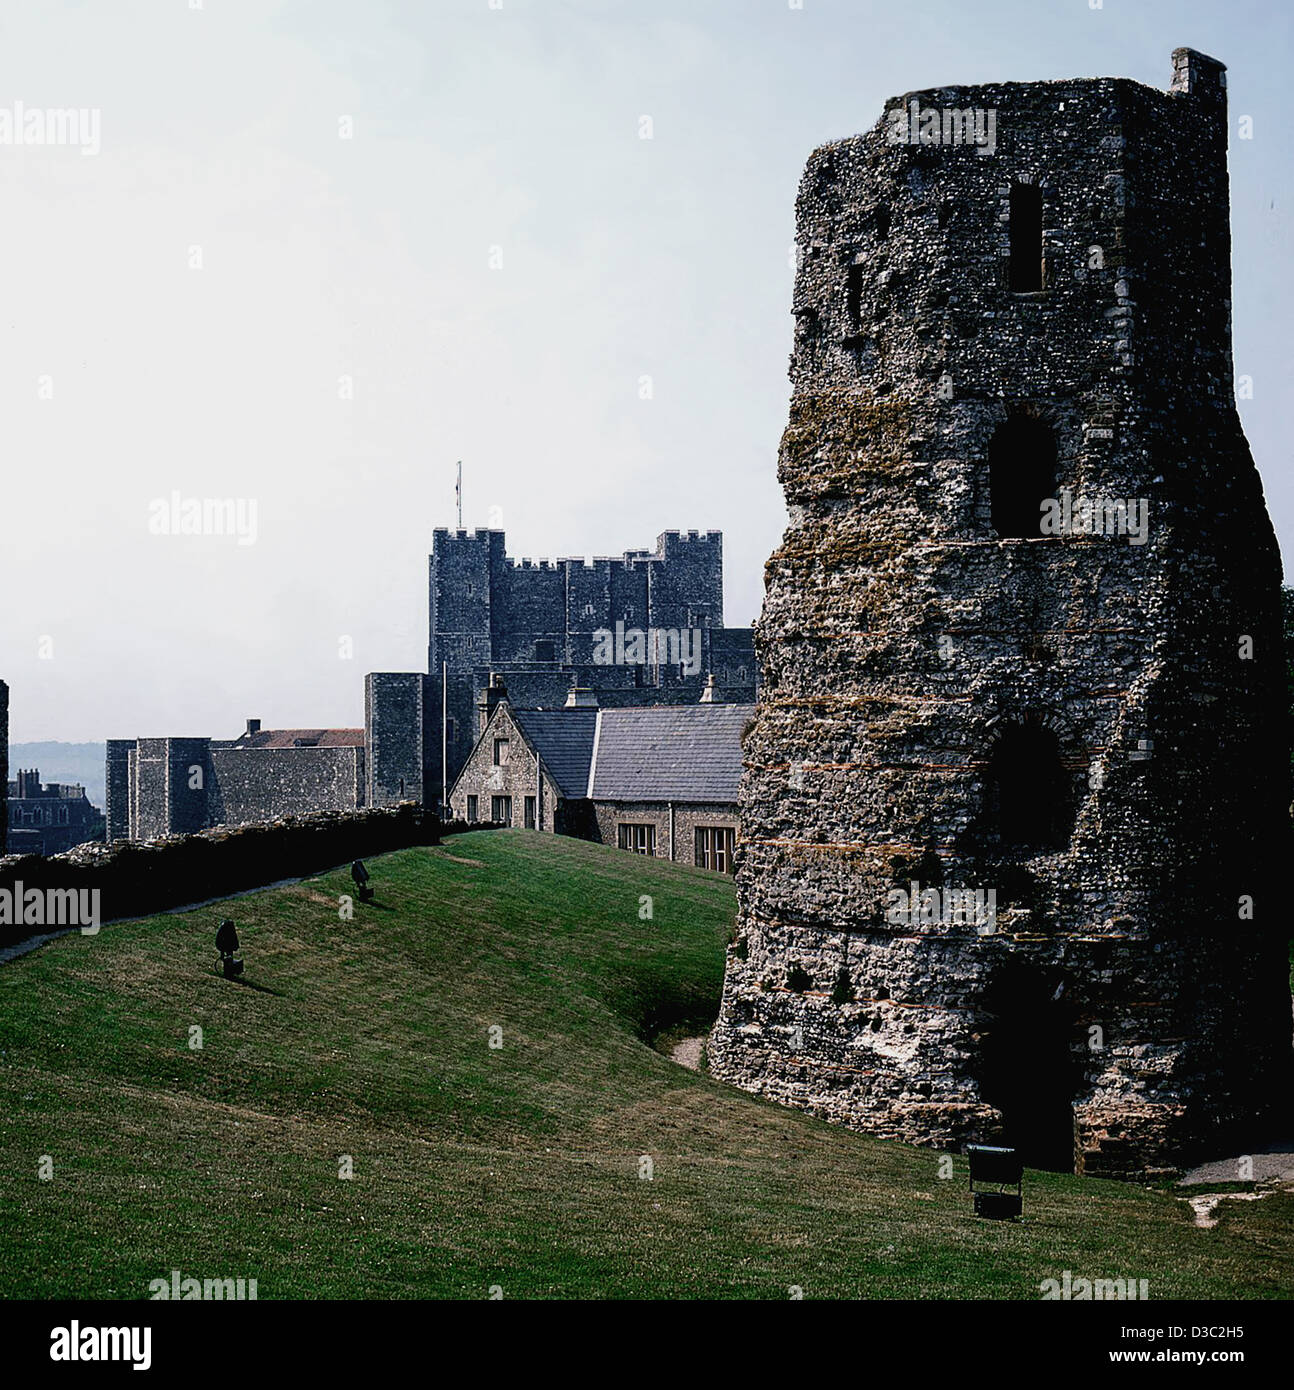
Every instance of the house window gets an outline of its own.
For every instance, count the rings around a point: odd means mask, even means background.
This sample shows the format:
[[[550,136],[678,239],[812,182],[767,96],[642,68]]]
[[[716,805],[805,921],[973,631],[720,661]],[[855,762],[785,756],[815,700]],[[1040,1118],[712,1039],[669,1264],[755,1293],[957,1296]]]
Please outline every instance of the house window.
[[[524,799],[524,827],[532,830],[536,828],[536,797],[527,795]]]
[[[1017,293],[1043,290],[1044,273],[1042,225],[1042,195],[1039,186],[1017,183],[1011,187],[1009,205],[1010,289]]]
[[[618,829],[618,845],[620,849],[653,857],[656,853],[655,842],[655,834],[656,828],[654,824],[619,824]]]
[[[735,845],[735,830],[730,827],[701,827],[695,828],[695,864],[699,867],[721,873],[731,873],[733,869],[733,853]]]
[[[451,717],[446,719],[446,739],[448,743],[456,743],[457,735],[457,720]]]
[[[493,762],[495,766],[506,766],[509,759],[509,738],[495,738],[493,742]]]
[[[593,617],[595,612],[594,605],[590,603],[584,604],[583,613],[583,617]]]
[[[1016,539],[1040,536],[1041,532],[1042,503],[1056,495],[1057,473],[1057,453],[1054,435],[1046,425],[1032,418],[1020,416],[1009,419],[996,431],[989,448],[989,476],[991,523],[999,537]]]
[[[59,824],[65,825],[69,823],[69,812],[67,807],[60,807],[58,813],[58,818]]]
[[[512,818],[512,798],[508,796],[494,796],[491,800],[491,821],[498,823],[511,824]]]
[[[466,801],[466,818],[468,822],[475,822],[478,820],[479,808],[478,796],[474,795],[468,795]]]

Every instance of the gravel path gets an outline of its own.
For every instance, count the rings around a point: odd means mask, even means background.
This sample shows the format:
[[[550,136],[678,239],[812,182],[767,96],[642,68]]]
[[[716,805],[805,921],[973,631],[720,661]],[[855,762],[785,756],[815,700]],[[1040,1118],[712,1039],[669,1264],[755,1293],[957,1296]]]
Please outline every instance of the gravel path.
[[[1294,1183],[1294,1142],[1270,1145],[1266,1150],[1248,1155],[1253,1168],[1242,1175],[1239,1156],[1203,1164],[1187,1172],[1179,1182],[1180,1186],[1238,1182],[1251,1179],[1256,1182],[1288,1181]]]
[[[705,1037],[695,1037],[682,1040],[673,1047],[670,1056],[676,1063],[693,1070],[700,1070],[702,1051],[705,1041]]]

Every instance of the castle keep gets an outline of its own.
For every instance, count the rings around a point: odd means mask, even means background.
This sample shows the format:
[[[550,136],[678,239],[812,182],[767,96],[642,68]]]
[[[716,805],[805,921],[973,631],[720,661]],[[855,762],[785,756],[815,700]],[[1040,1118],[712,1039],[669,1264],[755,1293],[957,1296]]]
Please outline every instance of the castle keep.
[[[798,193],[793,400],[778,465],[792,521],[767,569],[758,714],[744,744],[738,926],[710,1056],[718,1077],[862,1130],[939,1147],[1006,1140],[1032,1164],[1124,1177],[1170,1168],[1206,1152],[1235,1153],[1289,1093],[1290,1011],[1278,877],[1287,795],[1277,547],[1232,395],[1225,71],[1219,62],[1186,49],[1175,51],[1170,91],[1109,79],[935,89],[906,95],[868,133],[817,150]]]
[[[514,708],[561,709],[572,686],[590,690],[601,707],[696,702],[714,673],[724,699],[753,701],[757,674],[751,629],[723,627],[722,534],[664,531],[653,550],[630,551],[618,558],[566,558],[538,563],[507,557],[504,531],[436,529],[429,564],[428,674],[379,673],[366,678],[366,726],[369,730],[369,779],[375,805],[399,798],[396,788],[414,789],[429,805],[439,801],[442,777],[452,786],[480,731],[477,709],[486,699],[492,673],[504,677]]]

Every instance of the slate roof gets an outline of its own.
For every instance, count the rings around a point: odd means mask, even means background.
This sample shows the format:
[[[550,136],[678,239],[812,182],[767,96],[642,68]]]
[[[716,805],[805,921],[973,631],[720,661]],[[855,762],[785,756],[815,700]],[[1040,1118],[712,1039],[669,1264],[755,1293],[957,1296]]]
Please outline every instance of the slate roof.
[[[356,729],[297,729],[265,730],[243,735],[234,740],[229,741],[223,746],[236,748],[277,749],[298,747],[364,747],[364,729]]]
[[[529,710],[514,709],[510,711],[512,717],[539,756],[565,799],[580,799],[586,796],[598,709]]]
[[[740,739],[742,730],[755,713],[754,704],[711,704],[600,709],[588,794],[594,801],[663,801],[736,803],[742,760]]]

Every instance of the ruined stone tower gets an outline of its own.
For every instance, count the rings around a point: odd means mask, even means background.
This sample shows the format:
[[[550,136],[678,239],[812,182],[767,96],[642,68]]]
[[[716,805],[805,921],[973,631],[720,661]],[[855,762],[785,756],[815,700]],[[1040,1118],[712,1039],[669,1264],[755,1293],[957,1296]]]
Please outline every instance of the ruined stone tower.
[[[1225,71],[1213,58],[1178,49],[1169,92],[1109,79],[934,89],[897,99],[870,133],[825,146],[811,156],[799,191],[793,399],[778,466],[792,521],[769,565],[759,639],[764,685],[744,746],[738,925],[711,1050],[714,1073],[748,1089],[872,1133],[943,1147],[1008,1140],[1034,1165],[1127,1177],[1242,1149],[1289,1095],[1290,1013],[1281,886],[1287,798],[1277,547],[1232,395]]]

